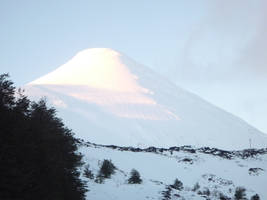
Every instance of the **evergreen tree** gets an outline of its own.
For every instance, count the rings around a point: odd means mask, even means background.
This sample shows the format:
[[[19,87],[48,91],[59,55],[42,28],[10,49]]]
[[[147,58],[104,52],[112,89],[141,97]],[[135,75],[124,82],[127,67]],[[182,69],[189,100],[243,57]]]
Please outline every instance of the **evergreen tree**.
[[[142,180],[140,174],[137,170],[133,169],[132,170],[130,174],[130,178],[128,179],[128,183],[131,184],[141,184],[142,182]]]
[[[111,175],[115,173],[115,169],[116,169],[115,165],[113,164],[111,160],[104,159],[104,161],[103,161],[99,171],[99,175],[98,176],[105,178],[110,178]]]
[[[56,113],[55,109],[47,107],[44,99],[37,102],[30,102],[20,89],[15,99],[15,88],[12,81],[8,80],[8,75],[4,74],[0,76],[0,119],[1,123],[0,128],[0,199],[5,200],[13,199],[28,200],[36,199],[43,200],[68,200],[75,199],[80,200],[85,199],[85,191],[86,193],[85,183],[80,180],[77,168],[81,166],[82,155],[77,152],[77,142],[70,130],[66,128],[60,119],[56,117]]]

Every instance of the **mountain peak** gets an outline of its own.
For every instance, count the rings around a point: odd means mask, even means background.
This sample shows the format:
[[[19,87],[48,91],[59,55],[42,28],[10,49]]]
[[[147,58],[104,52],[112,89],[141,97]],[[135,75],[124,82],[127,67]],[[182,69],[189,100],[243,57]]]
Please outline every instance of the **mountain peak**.
[[[124,146],[152,146],[165,147],[186,145],[205,146],[227,149],[233,149],[248,148],[251,143],[253,147],[266,147],[267,141],[266,136],[240,119],[208,103],[196,96],[178,87],[156,73],[126,56],[111,49],[103,48],[83,50],[74,56],[70,61],[48,74],[28,84],[29,97],[33,98],[47,96],[50,102],[59,109],[59,113],[79,137],[94,143],[119,145]]]
[[[104,56],[102,55],[111,56],[117,56],[122,55],[119,52],[113,49],[109,48],[90,48],[82,50],[75,55],[77,56],[86,56],[90,55],[91,56],[92,54],[96,56],[97,55],[99,55]]]
[[[146,90],[140,86],[137,82],[138,77],[132,74],[128,66],[128,63],[133,62],[129,58],[116,51],[112,49],[106,48],[93,48],[91,49],[86,49],[76,54],[70,61],[48,74],[30,83],[30,85],[38,85],[42,84],[51,85],[81,85],[99,89],[104,89],[127,92],[138,92],[142,91],[145,92]]]

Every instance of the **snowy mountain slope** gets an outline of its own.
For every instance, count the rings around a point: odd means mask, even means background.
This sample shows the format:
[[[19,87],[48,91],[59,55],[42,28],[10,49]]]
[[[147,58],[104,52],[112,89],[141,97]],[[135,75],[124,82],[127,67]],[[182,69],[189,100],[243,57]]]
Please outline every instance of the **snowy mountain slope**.
[[[226,149],[239,149],[248,148],[251,140],[252,147],[267,147],[267,136],[257,130],[238,118],[208,103],[196,96],[178,87],[149,69],[135,62],[126,56],[113,50],[101,48],[97,49],[88,49],[79,53],[68,62],[52,72],[24,86],[27,93],[34,100],[46,95],[48,99],[59,111],[59,116],[63,118],[66,125],[74,130],[77,136],[92,142],[102,144],[114,144],[124,146],[151,146],[166,147],[183,145],[208,146]]]
[[[188,200],[195,199],[219,199],[220,192],[228,197],[233,199],[236,187],[245,187],[248,200],[249,198],[257,193],[261,199],[267,199],[266,185],[267,175],[267,156],[265,148],[265,153],[246,158],[239,156],[234,156],[230,159],[206,153],[202,153],[196,149],[195,153],[188,151],[181,150],[177,151],[163,150],[162,152],[157,149],[156,152],[132,152],[128,150],[122,150],[100,146],[95,146],[90,144],[81,148],[81,152],[85,154],[84,161],[90,164],[90,168],[95,175],[97,175],[102,160],[106,159],[110,159],[117,168],[116,173],[109,179],[105,179],[104,184],[98,184],[92,179],[83,178],[88,182],[89,191],[87,194],[87,199],[94,199],[98,200],[107,199],[121,200],[126,199],[164,199],[162,192],[167,191],[169,187],[177,177],[183,184],[183,188],[181,191],[172,189],[170,193],[171,199],[184,199]],[[141,184],[131,185],[127,183],[130,173],[133,168],[139,171],[144,183]],[[196,183],[199,183],[200,188],[192,191]],[[202,194],[209,188],[210,195]]]

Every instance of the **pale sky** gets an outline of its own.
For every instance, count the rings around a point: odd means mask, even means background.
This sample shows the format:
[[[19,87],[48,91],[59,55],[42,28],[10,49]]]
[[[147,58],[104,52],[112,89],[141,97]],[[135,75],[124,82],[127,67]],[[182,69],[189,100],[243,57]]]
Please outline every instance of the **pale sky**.
[[[224,0],[202,0],[198,1],[188,0],[174,0],[170,1],[154,0],[94,0],[77,0],[73,1],[61,0],[0,0],[0,73],[9,72],[16,85],[20,86],[48,73],[66,62],[78,52],[87,48],[103,47],[112,48],[126,54],[140,63],[150,67],[167,77],[179,85],[197,94],[212,103],[240,117],[267,134],[267,21],[267,2],[263,0]]]

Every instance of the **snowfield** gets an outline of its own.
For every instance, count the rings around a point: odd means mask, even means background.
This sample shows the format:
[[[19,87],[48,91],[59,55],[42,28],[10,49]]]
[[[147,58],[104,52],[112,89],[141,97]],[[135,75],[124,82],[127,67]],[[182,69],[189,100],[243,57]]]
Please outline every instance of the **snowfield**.
[[[184,189],[180,191],[172,188],[170,194],[171,199],[219,199],[220,192],[230,198],[234,198],[235,189],[240,186],[246,188],[246,195],[248,199],[257,193],[261,199],[267,199],[266,183],[267,177],[267,151],[265,148],[265,153],[246,158],[242,158],[238,156],[234,156],[230,159],[225,158],[211,154],[203,153],[197,151],[194,153],[181,150],[172,152],[168,150],[152,152],[138,152],[124,151],[117,149],[109,148],[101,146],[95,146],[90,144],[80,148],[81,152],[85,154],[84,161],[90,164],[90,168],[95,175],[97,174],[100,166],[103,159],[110,159],[117,168],[116,173],[109,179],[105,179],[104,184],[98,184],[93,180],[83,177],[88,183],[89,192],[87,192],[87,199],[101,200],[106,199],[123,200],[127,199],[131,200],[142,199],[164,199],[164,191],[168,191],[168,186],[172,184],[177,177],[182,182]],[[141,184],[127,184],[130,172],[133,168],[139,171],[144,183]],[[210,196],[200,194],[209,188]],[[201,187],[194,192],[193,189],[197,182]],[[260,169],[253,172],[249,169]]]

